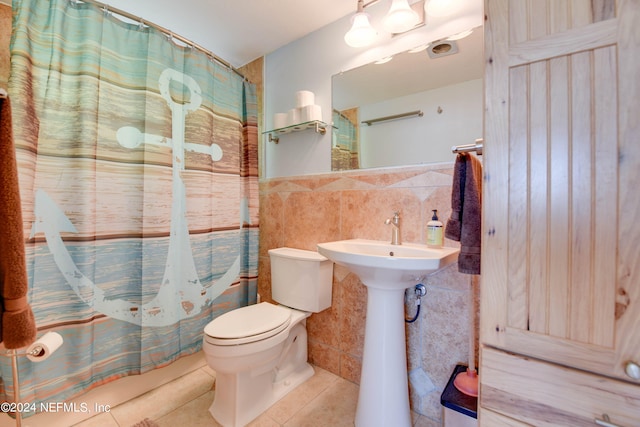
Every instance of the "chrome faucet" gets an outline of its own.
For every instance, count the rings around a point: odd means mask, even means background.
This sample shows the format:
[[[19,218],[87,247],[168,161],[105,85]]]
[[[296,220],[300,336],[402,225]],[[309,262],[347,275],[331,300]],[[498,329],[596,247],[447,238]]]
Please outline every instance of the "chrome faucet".
[[[396,211],[393,218],[389,218],[385,220],[385,224],[389,225],[390,223],[392,226],[392,234],[391,245],[401,245],[401,240],[400,217],[400,212]]]

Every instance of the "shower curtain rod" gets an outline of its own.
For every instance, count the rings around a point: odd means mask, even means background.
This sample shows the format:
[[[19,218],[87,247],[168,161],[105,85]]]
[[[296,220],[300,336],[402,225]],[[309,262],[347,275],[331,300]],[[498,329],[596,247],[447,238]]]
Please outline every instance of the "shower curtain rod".
[[[201,51],[211,58],[234,72],[245,80],[249,81],[244,75],[229,63],[216,55],[212,52],[196,43],[157,24],[147,21],[142,18],[122,10],[96,0],[69,0],[78,3],[86,3],[93,4],[101,8],[106,12],[111,12],[117,14],[146,26],[151,27],[196,49]]]
[[[333,109],[333,112],[337,113],[339,116],[347,120],[348,120],[350,119],[346,116],[340,111],[336,109]]]

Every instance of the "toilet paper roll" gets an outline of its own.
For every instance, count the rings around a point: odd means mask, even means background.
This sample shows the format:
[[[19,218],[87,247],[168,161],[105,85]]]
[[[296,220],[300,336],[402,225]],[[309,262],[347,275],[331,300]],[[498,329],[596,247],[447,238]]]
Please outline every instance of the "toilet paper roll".
[[[63,343],[63,339],[61,335],[55,332],[48,332],[28,347],[26,352],[27,358],[33,362],[40,362],[49,358]]]
[[[287,125],[290,126],[295,125],[301,123],[300,116],[300,108],[294,108],[289,110],[288,114]]]
[[[321,105],[308,105],[302,108],[301,115],[301,121],[303,122],[316,121],[314,120],[322,121],[322,116]]]
[[[300,91],[296,92],[296,107],[300,108],[305,107],[305,106],[314,104],[315,100],[314,101],[315,96],[313,92],[305,90]]]
[[[278,129],[286,127],[288,122],[288,114],[286,113],[276,113],[275,115],[274,113],[273,123],[273,127],[274,129]]]

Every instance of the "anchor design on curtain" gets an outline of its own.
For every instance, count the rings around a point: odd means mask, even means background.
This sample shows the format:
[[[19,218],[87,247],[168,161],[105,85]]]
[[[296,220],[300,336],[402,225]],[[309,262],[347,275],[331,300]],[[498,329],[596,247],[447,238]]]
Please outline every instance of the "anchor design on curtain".
[[[173,69],[165,69],[159,77],[159,91],[172,111],[172,138],[143,133],[136,128],[128,126],[122,127],[117,131],[117,139],[121,146],[132,149],[144,144],[168,147],[172,149],[172,188],[173,192],[171,212],[170,239],[164,274],[157,296],[142,305],[127,300],[111,298],[79,270],[60,236],[61,232],[78,232],[73,224],[43,189],[36,192],[35,214],[36,218],[31,233],[32,238],[42,231],[57,266],[79,298],[97,311],[113,318],[138,325],[153,326],[166,326],[199,313],[233,283],[240,273],[241,260],[239,255],[224,275],[208,288],[202,286],[197,274],[192,252],[186,215],[186,190],[181,174],[184,169],[185,152],[189,151],[209,155],[213,161],[219,161],[223,154],[221,148],[213,142],[209,147],[185,141],[185,120],[187,115],[200,107],[202,99],[200,86],[193,78]],[[188,88],[190,92],[190,101],[184,104],[173,101],[169,88],[172,80]],[[240,226],[245,222],[250,222],[246,199],[242,203]]]

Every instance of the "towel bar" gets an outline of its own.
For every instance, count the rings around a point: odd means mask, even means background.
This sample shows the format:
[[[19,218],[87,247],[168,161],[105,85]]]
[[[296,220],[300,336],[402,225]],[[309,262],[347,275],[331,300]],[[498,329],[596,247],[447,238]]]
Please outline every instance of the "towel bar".
[[[375,123],[379,123],[380,122],[394,120],[414,116],[422,117],[425,114],[420,110],[413,111],[384,117],[374,119],[364,120],[360,123],[366,124],[370,126]]]
[[[474,144],[469,144],[457,146],[452,146],[452,153],[461,153],[474,152],[478,155],[482,155],[483,149],[483,138],[478,138],[480,139],[476,139]]]

